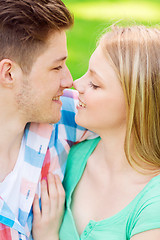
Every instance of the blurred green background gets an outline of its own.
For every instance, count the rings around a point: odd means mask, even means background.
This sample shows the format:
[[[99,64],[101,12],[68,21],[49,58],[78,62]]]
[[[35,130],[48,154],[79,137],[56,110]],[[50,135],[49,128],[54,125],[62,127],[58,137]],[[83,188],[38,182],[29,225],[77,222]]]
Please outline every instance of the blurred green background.
[[[124,26],[134,24],[142,24],[148,26],[160,26],[160,0],[62,0],[74,15],[75,20],[74,27],[67,33],[68,41],[68,52],[69,56],[67,62],[67,64],[70,70],[74,80],[82,76],[86,72],[88,65],[89,59],[96,46],[97,41],[102,34],[105,28],[112,25],[114,23],[118,22],[118,25]]]

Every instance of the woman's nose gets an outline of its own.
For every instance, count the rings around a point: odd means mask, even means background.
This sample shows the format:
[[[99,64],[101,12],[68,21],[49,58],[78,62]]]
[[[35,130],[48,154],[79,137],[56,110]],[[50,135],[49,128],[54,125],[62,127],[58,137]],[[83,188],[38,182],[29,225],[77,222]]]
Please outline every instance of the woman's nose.
[[[82,79],[83,78],[80,78],[76,80],[73,82],[73,87],[80,93],[84,93],[85,88],[84,83]]]

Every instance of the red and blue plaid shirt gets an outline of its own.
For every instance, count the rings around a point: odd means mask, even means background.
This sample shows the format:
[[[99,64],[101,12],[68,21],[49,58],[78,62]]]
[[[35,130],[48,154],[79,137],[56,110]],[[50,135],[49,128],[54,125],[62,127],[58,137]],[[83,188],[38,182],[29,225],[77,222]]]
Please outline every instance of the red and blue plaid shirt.
[[[49,171],[58,174],[62,180],[64,175],[67,157],[70,149],[73,144],[84,139],[95,137],[92,133],[77,125],[74,120],[78,98],[77,92],[72,90],[65,90],[62,99],[63,104],[62,107],[62,116],[60,121],[56,124],[41,124],[31,123],[26,125],[24,136],[26,144],[25,147],[25,154],[23,162],[21,184],[19,198],[17,199],[19,208],[18,219],[17,219],[4,200],[0,196],[0,240],[23,240],[32,239],[31,233],[33,216],[32,211],[32,205],[36,191],[40,195],[39,191],[41,179],[46,177]],[[15,183],[15,189],[16,187],[16,181]]]

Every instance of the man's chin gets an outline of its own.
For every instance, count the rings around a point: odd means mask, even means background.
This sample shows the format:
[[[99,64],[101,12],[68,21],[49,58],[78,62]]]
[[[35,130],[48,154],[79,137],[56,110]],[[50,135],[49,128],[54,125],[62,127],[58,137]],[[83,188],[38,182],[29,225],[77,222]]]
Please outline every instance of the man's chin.
[[[53,119],[49,122],[47,123],[54,124],[55,124],[59,122],[61,118],[61,112],[58,117],[57,115],[57,117]]]
[[[54,116],[46,117],[42,116],[44,117],[42,118],[35,119],[31,121],[30,122],[42,123],[55,124],[60,121],[61,117],[61,112],[57,113],[59,114],[55,114],[57,115],[53,117]]]

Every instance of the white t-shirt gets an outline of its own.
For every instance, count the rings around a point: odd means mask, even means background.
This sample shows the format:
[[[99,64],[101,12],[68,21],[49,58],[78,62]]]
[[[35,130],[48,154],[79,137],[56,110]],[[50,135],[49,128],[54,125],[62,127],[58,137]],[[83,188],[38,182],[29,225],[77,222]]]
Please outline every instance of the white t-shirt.
[[[18,158],[13,170],[12,170],[0,184],[0,195],[10,208],[17,218],[18,218],[19,201],[20,191],[21,176],[22,170],[22,166],[24,159],[25,145],[25,141],[23,136],[20,149],[18,156]]]

